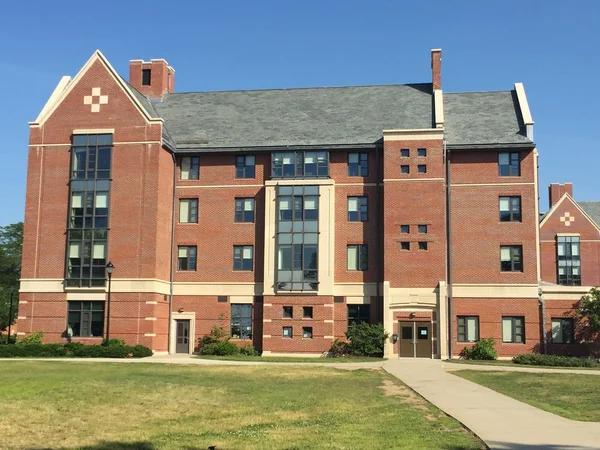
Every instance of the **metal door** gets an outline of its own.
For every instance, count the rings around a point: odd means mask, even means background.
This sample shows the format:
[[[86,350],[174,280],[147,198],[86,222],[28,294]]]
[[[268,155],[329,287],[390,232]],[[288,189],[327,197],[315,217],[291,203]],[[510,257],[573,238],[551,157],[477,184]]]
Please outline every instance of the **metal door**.
[[[414,338],[414,322],[399,322],[400,335],[399,344],[399,357],[414,357],[414,346],[413,342]]]
[[[432,354],[431,323],[423,322],[415,322],[415,328],[416,342],[415,349],[416,357],[421,358],[431,358]]]
[[[399,357],[408,357],[431,358],[432,352],[431,323],[427,322],[401,321],[399,324]]]
[[[176,320],[176,353],[189,353],[189,336],[190,320]]]

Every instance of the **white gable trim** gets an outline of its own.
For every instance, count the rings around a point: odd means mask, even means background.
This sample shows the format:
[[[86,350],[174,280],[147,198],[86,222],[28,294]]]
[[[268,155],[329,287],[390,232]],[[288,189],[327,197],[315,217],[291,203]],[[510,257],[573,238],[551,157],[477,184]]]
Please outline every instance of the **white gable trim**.
[[[96,50],[72,80],[67,76],[62,78],[53,93],[35,121],[28,124],[33,127],[42,126],[46,120],[50,117],[66,97],[94,63],[98,60],[100,60],[116,83],[117,83],[135,106],[148,122],[159,123],[163,122],[163,118],[152,118],[143,107],[116,71],[100,51]]]
[[[540,222],[539,227],[541,229],[548,219],[556,210],[562,203],[567,197],[576,208],[589,222],[600,234],[600,227],[595,222],[580,206],[567,192],[561,198],[548,212],[542,221]]]

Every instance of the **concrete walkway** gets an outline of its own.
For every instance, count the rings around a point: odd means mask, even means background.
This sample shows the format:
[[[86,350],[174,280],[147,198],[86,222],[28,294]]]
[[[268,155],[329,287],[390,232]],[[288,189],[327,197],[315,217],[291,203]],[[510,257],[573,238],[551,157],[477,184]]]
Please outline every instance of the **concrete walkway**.
[[[594,369],[581,369],[563,368],[541,367],[537,367],[517,365],[507,366],[495,364],[465,364],[443,361],[442,364],[443,369],[449,372],[460,370],[496,371],[517,372],[542,373],[571,374],[600,375],[600,370]]]
[[[443,363],[438,360],[416,359],[388,360],[383,366],[384,370],[395,376],[436,406],[462,423],[476,434],[492,449],[600,449],[600,423],[581,422],[570,420],[536,408],[503,395],[485,387],[450,374],[444,370],[444,366],[456,366],[451,363]],[[458,366],[462,369],[472,369],[467,366]]]

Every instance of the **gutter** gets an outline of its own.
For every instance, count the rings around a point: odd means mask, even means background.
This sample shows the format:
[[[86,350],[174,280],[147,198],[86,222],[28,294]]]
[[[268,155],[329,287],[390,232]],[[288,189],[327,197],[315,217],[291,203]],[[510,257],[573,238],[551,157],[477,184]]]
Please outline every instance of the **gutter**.
[[[173,163],[173,178],[172,201],[172,215],[171,232],[170,255],[170,269],[169,292],[169,302],[167,348],[167,352],[171,355],[170,341],[171,343],[172,323],[173,297],[174,285],[174,272],[175,268],[174,263],[175,235],[175,218],[176,210],[175,206],[176,202],[176,171],[177,167],[175,153],[171,152]]]
[[[481,150],[509,149],[534,150],[536,147],[535,143],[531,142],[527,142],[525,143],[497,143],[475,144],[447,144],[447,148],[454,150],[464,150],[468,151],[470,150],[474,151]]]
[[[451,216],[451,207],[450,203],[451,199],[451,183],[450,179],[451,175],[450,166],[450,159],[449,154],[450,150],[446,144],[445,138],[443,142],[444,149],[446,176],[446,231],[447,259],[446,263],[447,271],[447,304],[448,348],[448,358],[452,360],[453,352],[453,330],[452,309],[453,297],[452,290],[453,286],[452,267],[452,239]]]
[[[381,295],[381,290],[383,282],[383,274],[384,250],[382,247],[383,223],[384,223],[383,216],[383,211],[381,199],[381,192],[383,189],[383,177],[381,168],[380,155],[381,149],[376,149],[376,165],[377,169],[376,190],[376,211],[378,211],[379,215],[378,227],[376,239],[378,252],[377,270],[376,279],[376,293],[378,305],[381,309],[381,316],[382,322],[385,326],[385,318],[386,312],[384,309],[383,299]],[[381,186],[378,185],[381,179]]]

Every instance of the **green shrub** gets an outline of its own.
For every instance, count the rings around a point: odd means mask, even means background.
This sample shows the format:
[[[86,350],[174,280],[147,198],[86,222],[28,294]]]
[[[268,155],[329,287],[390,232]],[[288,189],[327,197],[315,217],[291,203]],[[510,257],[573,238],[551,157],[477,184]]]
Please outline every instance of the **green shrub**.
[[[348,342],[342,340],[336,339],[335,339],[329,352],[332,357],[342,357],[348,355],[349,351],[348,346]]]
[[[382,324],[370,324],[365,322],[358,324],[352,324],[346,333],[348,340],[348,353],[357,356],[382,356],[383,354],[385,341],[389,338],[389,334],[385,332],[384,328]]]
[[[218,343],[225,341],[229,341],[230,337],[228,335],[222,327],[218,327],[214,324],[209,334],[202,337],[199,341],[200,347],[211,344]]]
[[[43,337],[44,335],[42,331],[38,331],[30,334],[16,341],[16,344],[20,345],[31,344],[43,344]]]
[[[226,341],[214,342],[203,345],[198,352],[202,355],[206,355],[227,356],[239,354],[240,350],[236,345],[228,340],[224,340]]]
[[[514,357],[513,362],[517,364],[528,365],[550,366],[565,367],[593,367],[593,360],[574,357],[570,357],[555,355],[531,354],[523,354]]]
[[[124,346],[126,345],[124,340],[122,339],[116,338],[112,338],[107,341],[105,338],[102,342],[102,345],[107,346]]]
[[[81,343],[73,342],[64,344],[37,344],[39,343],[0,346],[0,357],[55,357],[110,358],[144,357],[152,355],[152,350],[142,345],[131,346],[121,345],[110,345],[106,346],[98,345],[85,345]]]
[[[248,356],[260,356],[260,354],[252,345],[248,345],[248,346],[239,347],[239,352],[241,355]]]
[[[13,344],[16,342],[16,338],[14,335],[9,337],[7,333],[6,335],[0,334],[0,345]]]
[[[462,356],[466,359],[475,360],[496,360],[498,357],[497,351],[494,348],[495,342],[493,338],[486,338],[478,340],[473,347],[465,347],[462,352]]]

